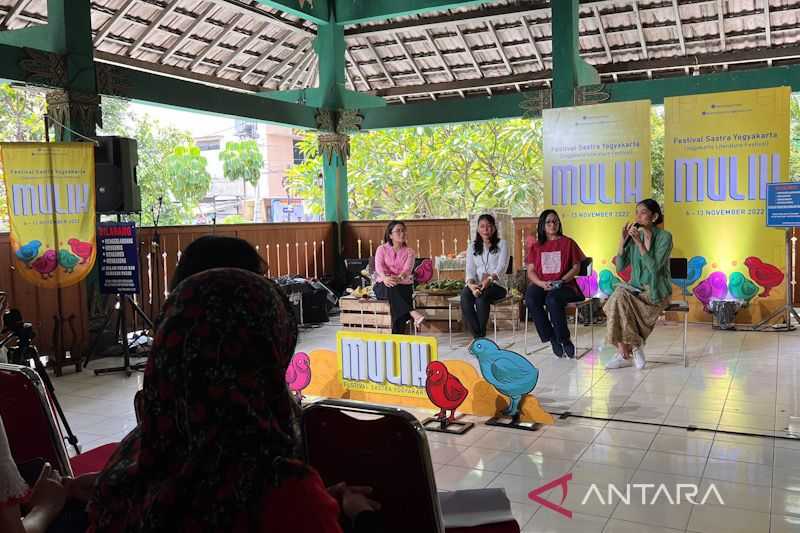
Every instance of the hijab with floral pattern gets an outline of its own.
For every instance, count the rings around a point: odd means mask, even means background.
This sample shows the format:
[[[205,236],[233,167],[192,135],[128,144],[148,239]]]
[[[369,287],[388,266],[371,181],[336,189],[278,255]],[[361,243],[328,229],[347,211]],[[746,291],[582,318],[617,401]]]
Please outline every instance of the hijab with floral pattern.
[[[308,469],[297,461],[296,403],[289,395],[284,376],[297,341],[297,324],[287,298],[274,282],[240,269],[213,269],[191,276],[174,289],[164,306],[143,381],[143,418],[139,426],[126,437],[99,477],[89,508],[92,532],[253,531],[259,529],[262,501],[287,476],[303,476]]]

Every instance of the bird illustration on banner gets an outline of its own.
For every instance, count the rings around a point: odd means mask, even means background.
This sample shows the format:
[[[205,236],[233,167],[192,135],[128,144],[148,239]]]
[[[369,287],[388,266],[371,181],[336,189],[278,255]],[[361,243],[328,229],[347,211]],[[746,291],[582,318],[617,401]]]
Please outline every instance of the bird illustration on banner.
[[[608,296],[612,295],[616,287],[620,282],[619,278],[613,275],[611,271],[607,269],[603,269],[600,273],[599,280],[599,287],[602,292]]]
[[[54,250],[48,249],[43,255],[31,263],[32,268],[41,275],[42,279],[51,278],[58,265],[56,253]]]
[[[598,280],[598,276],[596,271],[592,271],[589,276],[580,276],[576,277],[578,285],[585,298],[590,298],[596,295],[599,287]]]
[[[73,253],[81,259],[80,264],[85,264],[87,260],[91,258],[92,250],[92,244],[87,242],[83,242],[75,238],[70,238],[67,243],[69,244]]]
[[[628,264],[625,268],[617,272],[617,274],[624,282],[629,283],[632,275],[632,265]],[[612,264],[616,264],[616,263],[617,257],[612,258]]]
[[[450,374],[445,364],[439,361],[433,361],[428,364],[426,371],[427,376],[426,385],[426,392],[428,397],[433,404],[440,408],[440,413],[435,416],[442,421],[445,417],[449,423],[455,421],[455,411],[464,401],[468,395],[468,391],[456,376]],[[451,410],[451,415],[447,418],[446,411]]]
[[[29,267],[31,267],[31,263],[35,260],[38,255],[42,243],[38,240],[32,240],[20,247],[15,253],[18,259]]]
[[[518,353],[502,349],[494,342],[485,338],[479,338],[472,342],[468,351],[478,359],[482,377],[502,395],[509,397],[510,406],[501,413],[516,419],[519,415],[522,398],[534,389],[538,381],[539,371],[530,361]]]
[[[703,305],[704,311],[708,312],[708,306],[711,299],[713,291],[712,284],[710,277],[700,282],[692,291],[692,293]]]
[[[743,301],[747,304],[753,298],[758,294],[758,286],[750,280],[745,277],[741,272],[735,272],[731,274],[729,282],[729,289],[733,297]]]
[[[683,292],[683,295],[690,295],[689,287],[698,281],[702,274],[703,268],[707,263],[705,258],[701,256],[694,256],[688,260],[687,277],[686,279],[680,279],[672,278],[672,283],[681,288]]]
[[[65,273],[72,273],[79,262],[79,258],[68,251],[64,249],[58,250],[58,264],[63,268]]]
[[[744,263],[748,267],[750,278],[760,286],[764,288],[764,291],[758,296],[762,297],[767,297],[772,289],[780,285],[784,279],[784,273],[778,267],[764,262],[760,259],[753,256],[746,258]]]
[[[289,391],[293,392],[297,401],[301,402],[303,398],[302,391],[310,384],[312,375],[309,356],[304,352],[296,352],[292,358],[286,370],[285,378]]]

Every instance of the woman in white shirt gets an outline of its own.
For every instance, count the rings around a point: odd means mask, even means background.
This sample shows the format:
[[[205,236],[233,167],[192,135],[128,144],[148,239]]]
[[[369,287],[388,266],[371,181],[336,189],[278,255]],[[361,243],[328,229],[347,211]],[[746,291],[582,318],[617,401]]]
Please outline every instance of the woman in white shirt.
[[[509,259],[508,244],[498,236],[496,223],[494,217],[488,214],[482,214],[478,220],[478,229],[474,240],[469,246],[467,253],[466,285],[461,294],[460,300],[463,322],[472,333],[474,339],[486,337],[486,328],[489,318],[491,304],[505,297],[508,292],[499,280],[507,270]]]

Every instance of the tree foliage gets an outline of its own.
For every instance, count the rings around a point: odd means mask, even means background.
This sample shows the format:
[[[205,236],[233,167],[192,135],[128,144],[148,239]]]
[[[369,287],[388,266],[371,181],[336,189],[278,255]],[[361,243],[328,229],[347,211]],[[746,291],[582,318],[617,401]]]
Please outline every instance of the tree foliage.
[[[264,162],[263,156],[260,148],[255,140],[245,140],[237,142],[227,142],[224,149],[220,152],[219,157],[223,164],[223,174],[230,182],[241,180],[255,187],[259,182]]]
[[[142,225],[153,225],[157,221],[159,225],[172,225],[191,224],[194,218],[194,213],[200,201],[206,195],[211,183],[211,177],[207,170],[207,162],[194,142],[189,132],[180,130],[171,126],[163,125],[145,113],[135,118],[127,135],[137,139],[139,156],[138,178],[142,196]]]
[[[104,97],[102,101],[103,123],[102,133],[106,135],[118,135],[136,139],[138,147],[138,164],[137,175],[142,197],[141,225],[148,226],[157,223],[161,225],[174,225],[191,224],[200,201],[210,189],[211,177],[207,170],[207,162],[194,142],[190,132],[164,124],[148,114],[135,114],[131,112],[127,101]]]
[[[408,128],[364,133],[351,137],[351,155],[348,161],[348,180],[351,219],[393,216],[402,218],[460,217],[479,209],[506,206],[514,215],[530,215],[541,207],[542,190],[541,123],[520,119],[435,127]],[[316,135],[309,132],[299,145],[307,161],[291,168],[287,174],[287,187],[293,195],[310,201],[309,212],[322,215],[324,207],[322,187],[322,163],[318,153]]]

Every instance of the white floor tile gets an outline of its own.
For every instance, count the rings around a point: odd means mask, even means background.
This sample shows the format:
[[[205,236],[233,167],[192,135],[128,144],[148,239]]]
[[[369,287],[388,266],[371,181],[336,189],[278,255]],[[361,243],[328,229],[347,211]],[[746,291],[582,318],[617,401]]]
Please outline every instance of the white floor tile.
[[[702,533],[715,533],[719,532],[734,533],[770,533],[770,514],[747,510],[725,507],[724,512],[720,512],[720,507],[712,506],[698,505],[693,508],[688,527],[688,531]]]
[[[529,522],[522,533],[602,533],[608,519],[594,516],[573,513],[573,517],[569,518],[545,508],[541,508]]]

